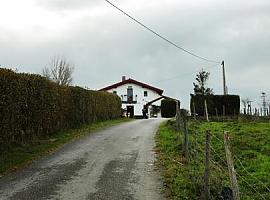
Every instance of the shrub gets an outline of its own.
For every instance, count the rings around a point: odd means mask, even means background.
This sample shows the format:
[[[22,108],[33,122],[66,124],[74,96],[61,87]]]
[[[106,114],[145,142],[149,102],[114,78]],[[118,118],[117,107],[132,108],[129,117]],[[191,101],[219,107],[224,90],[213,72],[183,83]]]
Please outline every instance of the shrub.
[[[170,118],[175,116],[176,114],[176,101],[171,99],[163,99],[161,102],[161,116],[166,118]]]
[[[196,114],[200,116],[204,115],[204,101],[205,97],[206,99],[208,110],[209,115],[214,115],[218,114],[219,115],[223,115],[224,110],[226,116],[238,115],[240,111],[240,97],[237,95],[205,95],[207,96],[199,95],[195,95],[191,94],[190,107],[190,109],[193,116],[194,109],[193,106],[195,106]]]

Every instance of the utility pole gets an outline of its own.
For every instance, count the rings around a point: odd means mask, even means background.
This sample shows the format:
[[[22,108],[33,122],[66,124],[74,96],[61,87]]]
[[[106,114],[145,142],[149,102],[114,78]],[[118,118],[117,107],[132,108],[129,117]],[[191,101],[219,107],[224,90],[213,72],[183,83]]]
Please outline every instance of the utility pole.
[[[223,75],[223,87],[224,95],[227,95],[228,93],[226,84],[225,69],[225,63],[223,60],[221,64],[222,65]]]

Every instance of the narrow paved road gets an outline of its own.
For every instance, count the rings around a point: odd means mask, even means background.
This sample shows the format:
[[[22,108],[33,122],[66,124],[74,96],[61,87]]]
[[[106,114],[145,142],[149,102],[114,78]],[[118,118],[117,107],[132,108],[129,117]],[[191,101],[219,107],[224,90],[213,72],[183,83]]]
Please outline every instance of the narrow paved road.
[[[19,172],[0,178],[0,199],[21,200],[55,199],[72,200],[134,200],[160,200],[165,199],[162,194],[162,182],[159,174],[154,165],[155,155],[153,151],[154,145],[154,136],[162,119],[151,119],[147,120],[136,120],[109,128],[82,138],[65,146],[53,154],[36,161],[30,166]]]

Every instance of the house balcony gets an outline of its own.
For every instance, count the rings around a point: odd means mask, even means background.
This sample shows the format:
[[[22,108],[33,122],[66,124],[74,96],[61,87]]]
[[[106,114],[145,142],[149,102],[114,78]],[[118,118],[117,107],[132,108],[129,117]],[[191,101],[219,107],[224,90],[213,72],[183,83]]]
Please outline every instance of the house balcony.
[[[121,95],[121,97],[122,103],[129,104],[136,104],[137,102],[137,95],[133,96],[129,96],[129,97],[126,95]]]

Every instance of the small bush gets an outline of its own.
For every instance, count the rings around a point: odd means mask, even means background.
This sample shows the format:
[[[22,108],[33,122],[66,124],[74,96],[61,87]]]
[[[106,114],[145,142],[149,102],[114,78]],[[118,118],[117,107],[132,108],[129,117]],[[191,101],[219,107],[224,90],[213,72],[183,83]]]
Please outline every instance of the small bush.
[[[175,116],[176,114],[176,101],[174,100],[169,99],[165,99],[161,101],[161,116],[165,118],[170,118]]]

